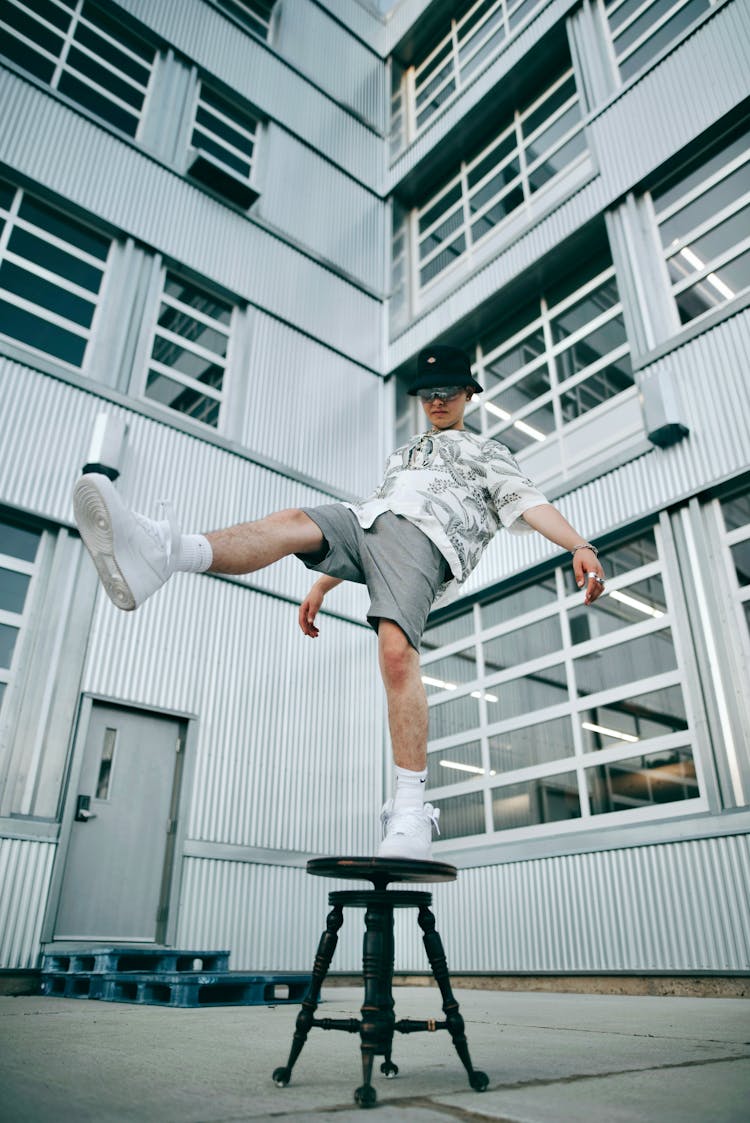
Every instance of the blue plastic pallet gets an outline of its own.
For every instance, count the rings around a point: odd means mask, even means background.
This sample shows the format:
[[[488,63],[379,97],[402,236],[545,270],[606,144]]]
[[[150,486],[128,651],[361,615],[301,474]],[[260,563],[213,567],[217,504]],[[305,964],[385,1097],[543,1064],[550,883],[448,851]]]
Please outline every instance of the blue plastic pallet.
[[[198,1008],[206,1006],[271,1005],[301,1003],[311,983],[311,975],[289,974],[248,974],[240,972],[222,972],[97,973],[51,972],[42,974],[42,993],[49,996],[96,999],[102,1001],[157,1005],[181,1008]]]
[[[138,948],[123,946],[70,949],[64,952],[47,953],[42,956],[42,973],[67,974],[93,974],[132,972],[148,973],[165,972],[219,972],[228,970],[230,951],[150,948]]]

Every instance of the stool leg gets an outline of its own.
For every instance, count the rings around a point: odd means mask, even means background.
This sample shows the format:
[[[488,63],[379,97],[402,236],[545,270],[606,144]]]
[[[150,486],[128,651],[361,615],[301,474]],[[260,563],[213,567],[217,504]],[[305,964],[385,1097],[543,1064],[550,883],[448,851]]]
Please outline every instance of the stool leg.
[[[459,1011],[459,1005],[452,992],[446,957],[440,936],[436,929],[435,918],[428,906],[424,905],[419,908],[418,922],[424,934],[423,941],[434,977],[439,987],[443,1000],[443,1010],[446,1016],[447,1027],[451,1035],[454,1046],[468,1074],[471,1087],[478,1091],[484,1091],[489,1082],[488,1076],[483,1072],[474,1069],[471,1061],[466,1037],[464,1021]]]
[[[303,1048],[312,1025],[315,1012],[319,1002],[321,987],[330,965],[338,940],[338,932],[343,923],[343,906],[334,905],[327,917],[326,929],[321,937],[314,962],[311,983],[298,1015],[289,1058],[286,1067],[276,1068],[271,1079],[280,1087],[286,1086],[289,1082],[292,1069]]]
[[[394,1031],[395,1017],[393,1012],[392,981],[394,954],[393,929],[393,908],[388,904],[369,905],[365,915],[365,932],[363,944],[363,972],[365,991],[360,1032],[363,1073],[363,1084],[355,1091],[355,1101],[362,1107],[373,1107],[377,1097],[371,1082],[374,1057],[379,1054],[385,1054],[389,1063]]]

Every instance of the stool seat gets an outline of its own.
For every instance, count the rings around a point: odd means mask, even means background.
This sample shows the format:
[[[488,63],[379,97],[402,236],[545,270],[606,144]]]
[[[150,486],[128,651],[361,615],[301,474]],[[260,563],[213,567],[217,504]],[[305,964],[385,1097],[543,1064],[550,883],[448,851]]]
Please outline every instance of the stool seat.
[[[430,907],[432,900],[429,892],[406,890],[390,892],[385,889],[389,882],[432,882],[456,880],[456,867],[440,862],[357,856],[333,856],[311,859],[307,864],[307,872],[316,876],[371,881],[373,889],[339,890],[329,893],[330,913],[316,953],[310,987],[302,1003],[287,1064],[275,1070],[272,1078],[279,1088],[288,1085],[293,1067],[312,1028],[359,1033],[364,1083],[355,1091],[355,1102],[364,1108],[375,1106],[377,1098],[371,1079],[375,1055],[385,1057],[380,1069],[388,1079],[397,1076],[398,1068],[392,1061],[393,1033],[447,1030],[467,1073],[471,1087],[482,1092],[488,1085],[488,1075],[472,1066],[459,1006],[452,992],[444,949]],[[395,1019],[392,986],[394,963],[394,909],[416,908],[427,957],[441,993],[444,1020],[429,1020]],[[315,1018],[320,990],[331,963],[346,907],[364,907],[363,977],[366,990],[360,1018]]]
[[[337,878],[347,878],[371,881],[376,889],[384,888],[389,882],[408,882],[419,883],[452,881],[457,879],[457,868],[444,862],[358,856],[312,858],[307,863],[307,872],[313,875]]]

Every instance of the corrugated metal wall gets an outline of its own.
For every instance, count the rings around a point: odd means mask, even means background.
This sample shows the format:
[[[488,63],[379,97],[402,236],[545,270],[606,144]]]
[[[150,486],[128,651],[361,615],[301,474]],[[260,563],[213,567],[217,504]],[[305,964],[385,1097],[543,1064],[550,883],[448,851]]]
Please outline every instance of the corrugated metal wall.
[[[432,886],[436,919],[451,970],[480,972],[745,971],[750,969],[750,841],[746,834],[481,867],[460,871],[457,882]],[[327,892],[339,884],[307,876],[301,869],[190,859],[185,864],[180,941],[194,946],[231,947],[233,969],[310,969],[327,913]],[[414,909],[396,913],[396,972],[430,971]],[[361,970],[362,910],[348,910],[331,970]],[[275,915],[267,906],[275,901]]]
[[[0,968],[28,968],[36,966],[43,915],[46,904],[56,846],[52,843],[32,841],[15,838],[0,838]]]
[[[380,177],[381,148],[372,130],[321,92],[265,44],[243,31],[213,8],[197,0],[183,0],[179,3],[154,3],[150,0],[120,0],[119,6],[172,45],[176,51],[195,62],[201,69],[215,76],[254,105],[267,117],[282,124],[370,187],[376,185]],[[316,26],[316,38],[309,48],[317,50],[320,69],[329,66],[330,58],[325,23],[321,20]]]
[[[32,84],[0,67],[0,101],[3,105],[3,128],[0,132],[0,161],[102,221],[237,294],[307,331],[315,337],[377,371],[380,365],[380,302],[360,290],[201,191],[175,173],[49,96]]]

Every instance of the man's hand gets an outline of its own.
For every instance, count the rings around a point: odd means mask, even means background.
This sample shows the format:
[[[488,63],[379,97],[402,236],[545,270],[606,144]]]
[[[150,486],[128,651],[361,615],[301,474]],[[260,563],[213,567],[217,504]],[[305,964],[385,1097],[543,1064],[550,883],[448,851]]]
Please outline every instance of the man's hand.
[[[604,591],[604,572],[595,553],[591,550],[582,548],[575,551],[573,558],[573,565],[576,582],[580,589],[585,587],[585,594],[584,603],[590,606]]]
[[[313,625],[324,598],[324,594],[316,582],[300,606],[298,618],[300,627],[304,634],[315,639],[319,634],[319,629]]]

